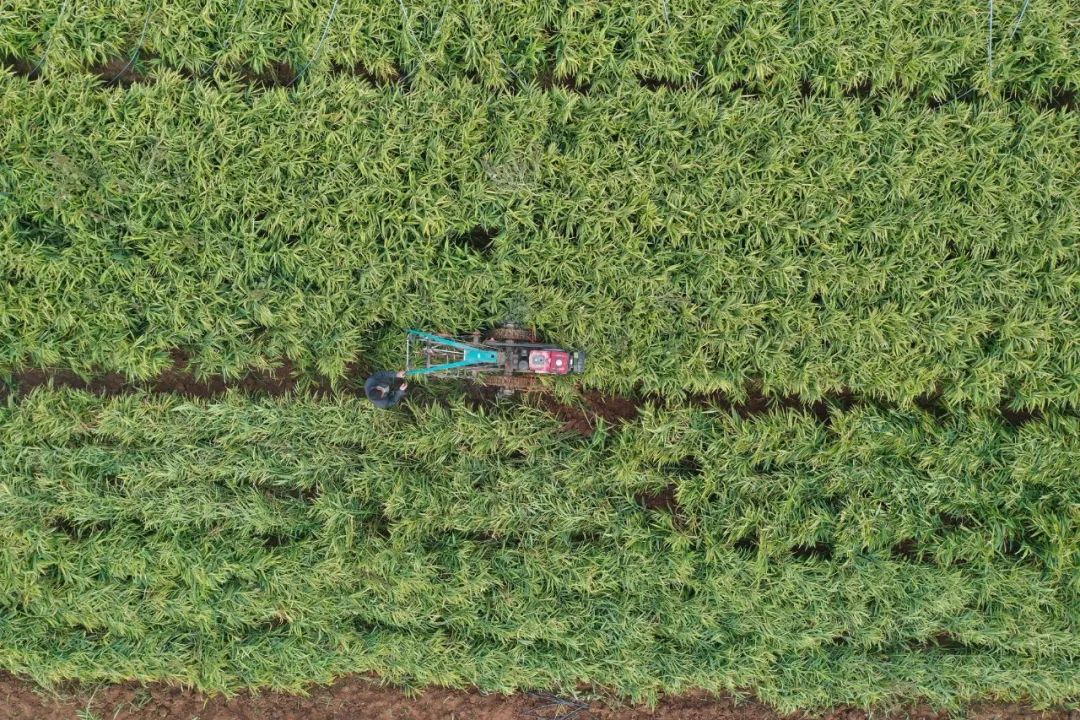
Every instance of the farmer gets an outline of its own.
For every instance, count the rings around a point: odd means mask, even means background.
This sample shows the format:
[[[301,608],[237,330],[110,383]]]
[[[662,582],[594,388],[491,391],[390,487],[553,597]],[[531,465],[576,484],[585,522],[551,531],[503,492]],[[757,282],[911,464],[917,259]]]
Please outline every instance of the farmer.
[[[368,378],[365,383],[365,393],[368,399],[379,408],[387,409],[397,404],[404,395],[408,385],[404,380],[405,372],[379,371]]]

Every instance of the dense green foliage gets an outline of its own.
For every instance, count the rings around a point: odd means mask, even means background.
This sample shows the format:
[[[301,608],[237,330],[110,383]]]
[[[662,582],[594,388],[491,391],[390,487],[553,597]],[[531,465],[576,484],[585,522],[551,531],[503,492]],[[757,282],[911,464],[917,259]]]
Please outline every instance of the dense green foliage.
[[[6,165],[0,171],[0,372],[27,364],[115,370],[146,378],[170,363],[173,348],[188,350],[203,370],[233,372],[288,356],[304,370],[339,377],[358,355],[383,366],[401,363],[402,330],[410,325],[466,332],[509,314],[535,324],[551,339],[590,351],[589,385],[616,391],[742,391],[747,379],[762,378],[766,390],[816,397],[844,387],[904,403],[939,386],[950,404],[996,405],[1004,395],[1023,405],[1080,405],[1080,119],[1075,113],[1040,111],[1028,105],[954,103],[932,111],[890,94],[872,100],[729,97],[628,87],[586,97],[562,89],[496,94],[460,81],[427,89],[373,88],[357,77],[320,78],[291,90],[197,83],[164,72],[155,85],[107,90],[87,76],[34,82],[12,77],[0,84],[0,138]],[[469,237],[477,227],[499,232],[487,246]]]
[[[789,411],[746,420],[703,410],[647,411],[639,423],[586,438],[561,434],[557,419],[515,404],[477,412],[460,403],[412,405],[410,413],[379,413],[360,401],[256,400],[234,396],[211,404],[138,396],[107,400],[79,393],[39,392],[0,411],[0,666],[47,680],[179,679],[202,687],[295,686],[341,673],[372,670],[398,682],[466,684],[498,689],[593,682],[637,697],[661,690],[751,688],[786,709],[844,702],[871,703],[921,695],[945,704],[988,695],[1059,701],[1080,695],[1080,484],[1080,420],[1056,415],[1016,430],[989,416],[957,416],[939,423],[923,412],[835,411],[829,424]],[[641,499],[666,488],[677,498],[666,505]]]
[[[470,3],[465,0],[343,0],[331,18],[331,0],[186,0],[166,3],[159,0],[47,0],[0,6],[0,53],[24,58],[53,73],[141,51],[172,67],[204,73],[209,67],[283,60],[302,68],[320,51],[312,73],[359,63],[384,79],[405,71],[423,77],[471,76],[492,89],[554,73],[602,89],[639,76],[725,89],[742,82],[771,90],[796,91],[804,81],[834,95],[867,81],[945,99],[966,88],[1044,98],[1053,90],[1080,89],[1080,6],[1071,1],[975,0],[754,0],[659,0],[649,3],[624,0],[555,3],[545,0]]]
[[[636,698],[692,688],[753,691],[784,709],[922,698],[949,705],[986,697],[1080,700],[1080,118],[1063,100],[1080,88],[1080,3],[1013,0],[596,1],[304,0],[54,0],[0,5],[0,377],[33,365],[152,378],[185,354],[198,372],[236,375],[286,359],[305,375],[344,379],[350,366],[399,367],[405,327],[468,332],[511,318],[590,355],[584,386],[666,399],[634,423],[581,438],[538,409],[415,395],[401,412],[381,413],[354,399],[103,397],[47,390],[0,406],[0,667],[45,681],[171,679],[205,688],[298,687],[345,673],[373,671],[393,681],[514,689],[595,684]],[[822,418],[787,410],[746,419],[679,404],[685,394],[721,391],[737,399],[755,382],[767,393],[817,399],[852,388],[863,403]],[[1001,421],[1000,402],[1048,410],[1021,429]],[[257,71],[278,61],[304,73],[282,88]],[[108,86],[129,66],[146,74],[134,87]],[[939,415],[913,409],[918,396],[941,394]]]

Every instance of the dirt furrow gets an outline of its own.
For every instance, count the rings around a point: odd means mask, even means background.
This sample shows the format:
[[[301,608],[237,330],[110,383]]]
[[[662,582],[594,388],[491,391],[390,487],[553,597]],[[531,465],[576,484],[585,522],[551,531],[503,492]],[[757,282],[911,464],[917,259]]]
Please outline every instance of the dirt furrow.
[[[306,697],[276,692],[242,693],[232,698],[214,697],[164,684],[141,685],[133,683],[93,688],[66,687],[50,692],[5,673],[0,673],[0,720],[82,720],[89,717],[117,720],[355,720],[511,720],[519,718],[574,720],[790,720],[867,720],[867,712],[841,707],[824,713],[783,716],[755,700],[738,703],[730,696],[714,696],[698,692],[663,698],[656,708],[610,704],[603,701],[573,700],[544,693],[524,693],[506,696],[430,687],[412,698],[397,688],[379,686],[376,679],[366,676],[349,676],[328,687],[312,687]],[[979,704],[966,709],[967,720],[1080,720],[1080,712],[1063,710],[1039,712],[1021,704]],[[876,717],[918,720],[944,720],[948,715],[920,705],[876,713]]]
[[[8,374],[6,379],[0,379],[0,401],[12,395],[21,397],[43,387],[80,389],[105,396],[111,396],[143,392],[154,394],[177,394],[194,398],[217,398],[232,390],[256,396],[312,395],[321,396],[336,394],[362,396],[364,381],[370,369],[363,363],[353,363],[344,379],[335,386],[325,377],[304,380],[289,359],[282,359],[272,371],[253,370],[238,379],[221,376],[200,377],[191,370],[187,356],[179,350],[172,353],[173,366],[150,381],[132,382],[119,373],[98,373],[87,379],[70,370],[28,368]],[[591,436],[600,420],[612,427],[634,421],[644,406],[671,407],[669,399],[641,392],[628,396],[613,395],[579,387],[578,402],[571,404],[563,403],[544,390],[542,385],[533,384],[532,389],[516,393],[520,402],[540,408],[563,420],[565,430]],[[771,396],[764,394],[755,383],[746,386],[744,399],[736,400],[722,393],[691,394],[679,401],[680,405],[735,413],[744,418],[791,409],[811,415],[826,426],[830,425],[832,413],[849,410],[861,404],[889,405],[847,390],[811,402],[796,396]],[[491,406],[499,401],[499,387],[466,382],[459,383],[473,408]],[[1003,420],[1014,427],[1041,420],[1044,414],[1039,410],[1014,409],[1003,401],[997,409]],[[942,420],[950,414],[935,395],[916,398],[915,405]],[[434,401],[444,393],[433,386],[412,392],[406,402],[425,404]]]

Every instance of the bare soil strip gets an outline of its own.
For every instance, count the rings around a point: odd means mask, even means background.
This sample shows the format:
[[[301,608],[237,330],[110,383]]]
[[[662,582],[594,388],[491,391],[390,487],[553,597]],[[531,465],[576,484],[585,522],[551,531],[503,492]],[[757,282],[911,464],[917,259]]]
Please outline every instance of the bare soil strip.
[[[140,52],[131,57],[118,56],[101,63],[87,66],[87,71],[98,76],[106,87],[125,86],[155,82],[158,57],[154,52]],[[299,78],[299,70],[291,63],[273,59],[257,71],[251,64],[231,67],[244,82],[264,89],[294,86]],[[1080,100],[1073,89],[1054,87],[1043,97],[1027,98],[1015,91],[1005,93],[1004,100],[1019,105],[1031,103],[1043,110],[1061,110],[1073,112],[1080,110]],[[555,73],[556,58],[551,55],[545,68],[534,79],[544,91],[558,87],[577,94],[586,95],[591,92],[591,85],[570,75],[564,76]],[[335,74],[356,76],[376,87],[390,85],[407,86],[410,73],[404,73],[400,67],[389,77],[379,77],[360,62],[351,66],[335,63],[330,70]],[[677,82],[657,77],[637,76],[637,82],[641,87],[654,92],[662,89],[668,92],[697,92],[702,85],[696,80]],[[921,102],[933,110],[954,102],[974,104],[987,99],[973,88],[957,90],[952,98],[945,100],[921,100],[915,91],[906,92],[912,103]],[[899,92],[894,86],[875,87],[869,80],[847,89],[844,96],[877,103],[887,96]],[[14,74],[34,79],[42,77],[42,68],[39,62],[8,55],[0,57],[0,65],[10,68]],[[766,88],[740,81],[727,90],[754,97],[767,92]],[[799,91],[803,99],[813,99],[819,95],[811,83],[804,81]],[[186,69],[176,69],[180,74],[194,80],[198,74]]]
[[[380,686],[373,677],[349,676],[328,687],[313,687],[307,697],[276,692],[244,693],[228,699],[161,684],[143,686],[134,683],[94,688],[67,687],[50,692],[5,673],[0,673],[0,720],[83,720],[90,717],[105,720],[300,720],[508,720],[519,718],[542,720],[788,720],[868,720],[867,712],[838,707],[825,713],[782,716],[756,700],[737,703],[732,697],[693,693],[663,698],[656,708],[617,705],[599,701],[575,701],[546,694],[485,695],[478,692],[429,688],[410,698],[400,689]],[[1021,704],[977,704],[966,710],[968,720],[1080,720],[1080,712],[1063,710],[1039,712]],[[943,720],[949,715],[921,706],[900,708],[874,717],[919,720]]]
[[[232,390],[251,395],[277,397],[288,395],[363,395],[363,383],[370,369],[361,362],[350,366],[346,379],[334,388],[326,377],[304,383],[290,360],[283,359],[273,371],[251,371],[242,377],[232,379],[221,376],[199,378],[189,367],[188,357],[180,350],[172,353],[174,366],[152,380],[132,383],[119,373],[101,373],[87,379],[66,369],[25,369],[10,374],[7,380],[0,379],[0,402],[10,395],[21,397],[43,387],[80,389],[106,396],[146,392],[153,394],[177,394],[194,398],[217,398]],[[564,421],[563,430],[591,436],[600,420],[612,427],[635,421],[642,406],[668,406],[668,399],[639,393],[632,397],[615,396],[588,389],[579,389],[580,403],[569,405],[558,401],[539,384],[531,383],[517,393],[521,402],[546,410]],[[745,418],[786,409],[795,409],[812,415],[825,425],[831,424],[831,414],[837,410],[845,411],[864,403],[877,403],[847,389],[826,399],[809,402],[796,396],[773,397],[763,394],[758,387],[748,386],[746,400],[736,401],[722,393],[691,395],[682,402],[691,406],[735,413]],[[465,382],[464,387],[472,407],[491,406],[497,402],[499,387]],[[1015,428],[1043,418],[1040,410],[1015,410],[1003,402],[998,410],[1006,422]],[[949,415],[934,396],[916,400],[918,406],[940,418]],[[410,396],[406,402],[425,404],[434,401],[432,394],[422,391]]]
[[[173,352],[174,366],[149,382],[129,382],[121,373],[101,373],[87,379],[66,369],[26,369],[15,372],[7,382],[0,380],[0,400],[8,395],[24,396],[39,388],[66,388],[79,389],[105,396],[112,396],[144,392],[155,394],[176,394],[196,398],[212,398],[221,396],[231,389],[249,394],[277,397],[289,394],[327,394],[334,392],[328,380],[321,378],[306,386],[300,383],[292,363],[285,359],[274,371],[251,371],[241,378],[231,379],[221,376],[198,378],[189,367],[188,359],[182,352]],[[357,366],[350,368],[348,381],[338,386],[337,392],[344,394],[361,394],[365,371]]]

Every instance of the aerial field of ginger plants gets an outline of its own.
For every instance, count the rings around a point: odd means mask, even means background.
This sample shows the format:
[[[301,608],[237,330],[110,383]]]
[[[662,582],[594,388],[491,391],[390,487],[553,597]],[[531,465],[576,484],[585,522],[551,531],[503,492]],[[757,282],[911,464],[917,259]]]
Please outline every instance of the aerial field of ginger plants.
[[[751,693],[782,711],[921,702],[954,709],[982,699],[1060,706],[1080,701],[1080,112],[1080,5],[1062,0],[776,1],[178,0],[25,1],[0,5],[0,602],[0,668],[40,683],[163,681],[210,691],[302,688],[363,672],[403,685],[602,693],[638,702],[690,690]],[[465,380],[415,380],[400,405],[380,411],[358,389],[368,371],[401,368],[409,327],[462,335],[512,321],[589,358],[585,371],[506,398]]]

